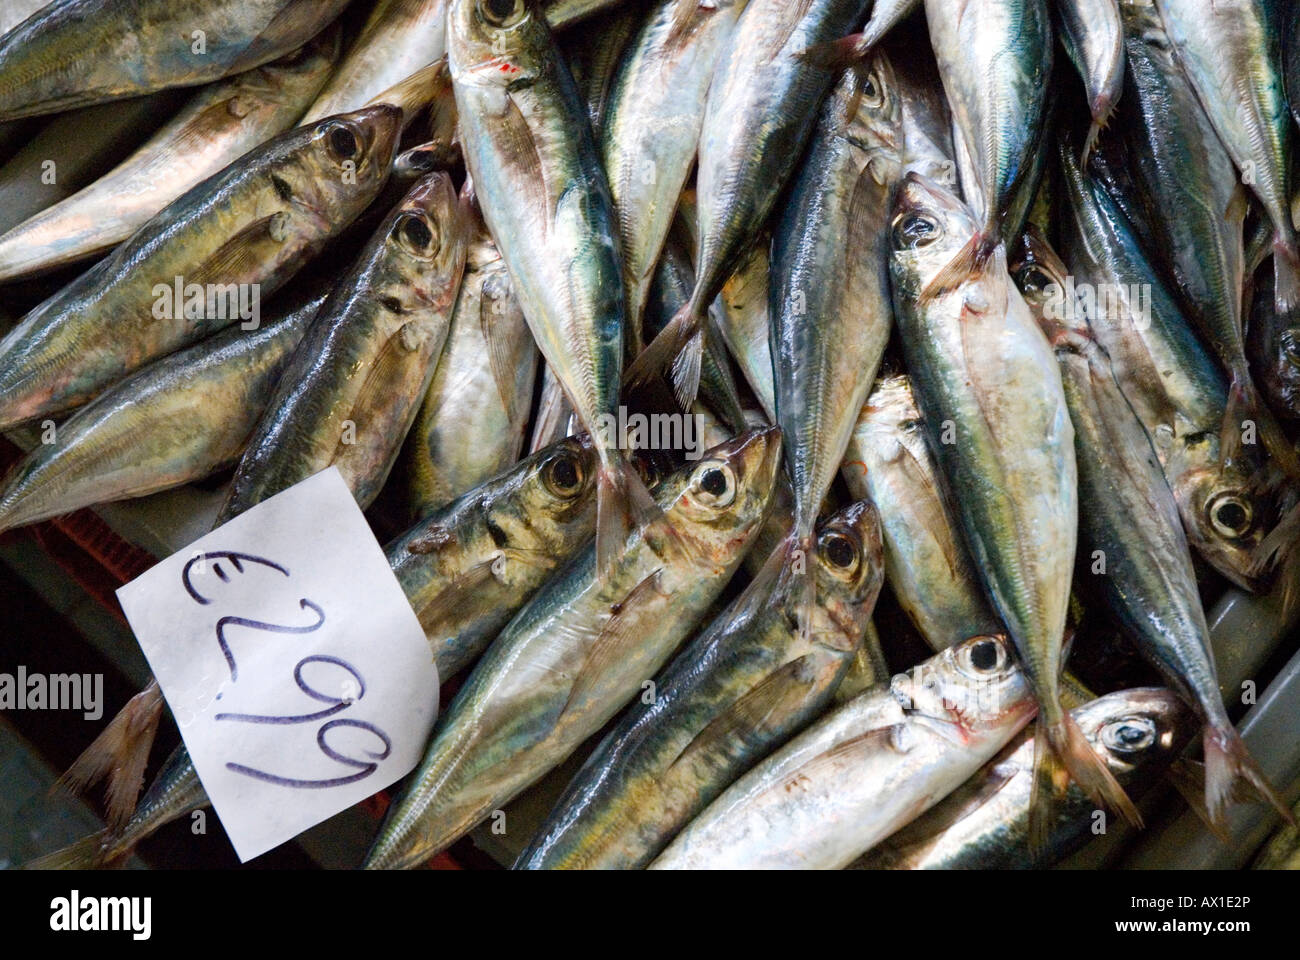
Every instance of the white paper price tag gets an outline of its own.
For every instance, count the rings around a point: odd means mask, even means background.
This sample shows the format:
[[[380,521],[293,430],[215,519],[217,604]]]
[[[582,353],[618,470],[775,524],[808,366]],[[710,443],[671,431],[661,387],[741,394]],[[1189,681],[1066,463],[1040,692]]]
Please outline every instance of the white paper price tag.
[[[249,510],[118,590],[118,598],[167,700],[204,787],[241,860],[253,858],[396,781],[418,763],[437,712],[438,676],[424,632],[354,499],[336,469],[330,468]]]

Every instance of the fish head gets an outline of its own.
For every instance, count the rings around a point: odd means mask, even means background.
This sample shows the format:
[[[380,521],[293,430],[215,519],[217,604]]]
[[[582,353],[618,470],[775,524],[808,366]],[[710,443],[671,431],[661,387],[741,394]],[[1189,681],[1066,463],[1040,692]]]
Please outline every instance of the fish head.
[[[534,0],[454,0],[448,12],[449,49],[455,50],[457,80],[488,86],[508,87],[540,76],[552,55],[549,42],[545,42],[548,27]]]
[[[388,297],[398,302],[404,312],[421,303],[445,312],[451,309],[459,288],[458,276],[464,265],[468,228],[467,219],[450,175],[438,170],[417,181],[390,216],[384,244],[384,257],[394,281],[386,292]]]
[[[1010,273],[1035,319],[1050,343],[1055,347],[1093,340],[1086,317],[1073,302],[1067,302],[1068,269],[1037,227],[1029,224],[1008,263]]]
[[[957,256],[978,231],[978,225],[972,212],[951,190],[913,170],[905,176],[896,193],[890,234],[892,269],[896,284],[911,298]]]
[[[860,67],[847,71],[838,86],[835,95],[842,103],[846,118],[845,138],[866,153],[867,169],[880,185],[896,182],[905,154],[902,101],[890,59],[881,51],[876,49]]]
[[[552,544],[572,544],[575,538],[584,539],[594,531],[594,513],[596,482],[599,460],[595,445],[586,432],[557,441],[529,457],[512,471],[512,486],[517,492],[509,499],[520,518],[527,518],[527,525],[542,534],[543,539]]]
[[[1251,572],[1258,549],[1268,533],[1276,513],[1275,497],[1268,489],[1261,489],[1247,464],[1225,464],[1218,461],[1218,437],[1208,432],[1189,436],[1173,446],[1166,464],[1166,472],[1190,543],[1203,558],[1232,582],[1251,592],[1258,592],[1263,582]]]
[[[706,451],[703,456],[663,481],[655,496],[671,516],[673,529],[684,539],[691,542],[700,557],[713,553],[729,557],[735,554],[737,541],[747,542],[758,529],[769,510],[781,460],[781,431],[774,426],[743,433]]]
[[[1133,778],[1135,772],[1141,770],[1148,775],[1172,763],[1182,752],[1197,730],[1198,722],[1192,711],[1171,691],[1161,688],[1137,688],[1115,692],[1099,698],[1073,711],[1073,715],[1096,752],[1121,783]]]
[[[370,204],[386,181],[392,166],[402,125],[402,110],[389,105],[375,105],[323,119],[310,128],[306,148],[292,168],[281,167],[281,176],[299,180],[286,184],[292,195],[309,203],[317,216],[327,223],[349,222]]]
[[[838,511],[820,523],[817,532],[815,550],[818,568],[817,579],[821,594],[851,606],[858,606],[868,599],[874,600],[883,582],[883,534],[878,511],[869,500],[860,500]]]
[[[1036,710],[1036,704],[1009,638],[997,633],[972,637],[944,650],[905,673],[895,676],[891,682],[891,693],[913,715],[923,716],[943,726],[949,733],[963,740],[974,740],[986,733],[1028,720]]]

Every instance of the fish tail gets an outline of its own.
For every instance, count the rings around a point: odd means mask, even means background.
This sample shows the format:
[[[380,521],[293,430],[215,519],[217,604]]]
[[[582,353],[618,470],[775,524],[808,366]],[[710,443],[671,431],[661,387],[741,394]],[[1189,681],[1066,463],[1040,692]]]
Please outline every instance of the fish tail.
[[[1300,256],[1297,252],[1294,239],[1275,233],[1273,244],[1275,276],[1275,309],[1280,314],[1289,314],[1300,307]]]
[[[1239,779],[1250,785],[1256,795],[1274,808],[1288,824],[1295,827],[1295,820],[1291,812],[1276,794],[1234,727],[1226,723],[1208,723],[1204,731],[1203,744],[1205,764],[1205,804],[1208,817],[1212,822],[1222,825],[1226,808],[1232,798],[1234,785]]]
[[[628,535],[634,530],[643,528],[662,517],[662,511],[628,461],[615,450],[609,450],[603,458],[597,474],[597,510],[596,543],[597,567],[600,572],[608,571],[623,553]]]
[[[1059,719],[1044,724],[1044,731],[1050,748],[1073,780],[1095,804],[1112,809],[1133,826],[1142,827],[1142,818],[1123,788],[1094,750],[1078,724],[1070,713],[1061,710]]]
[[[92,784],[107,778],[107,820],[111,830],[120,832],[132,815],[143,783],[143,775],[161,716],[163,700],[157,681],[152,681],[147,687],[129,701],[94,741],[56,782],[54,789],[64,788],[75,794],[81,794]]]
[[[1300,539],[1300,502],[1286,512],[1275,527],[1260,543],[1254,550],[1247,572],[1247,577],[1256,578],[1268,575],[1291,554]]]
[[[670,370],[675,397],[683,410],[689,410],[698,392],[703,348],[703,313],[692,298],[672,319],[630,365],[624,377],[624,385],[632,387],[643,386]]]
[[[1102,93],[1095,98],[1090,105],[1090,110],[1092,121],[1084,142],[1080,157],[1080,168],[1085,169],[1102,130],[1108,126],[1115,104],[1113,100],[1108,94]]]
[[[1242,453],[1244,421],[1248,419],[1253,421],[1264,447],[1278,468],[1291,478],[1300,477],[1300,459],[1256,389],[1248,367],[1244,361],[1231,370],[1231,383],[1220,435],[1220,442],[1223,459],[1229,462],[1236,461]]]
[[[1068,786],[1068,775],[1052,751],[1046,732],[1046,725],[1040,720],[1035,727],[1034,752],[1029,810],[1028,833],[1028,842],[1031,859],[1036,863],[1047,850],[1051,829],[1055,817],[1058,800]]]
[[[992,259],[993,254],[997,247],[997,242],[988,234],[981,232],[972,236],[970,240],[945,267],[941,269],[922,292],[920,298],[922,302],[931,301],[955,290],[975,276],[983,272]]]
[[[122,846],[113,842],[114,836],[110,830],[101,830],[67,846],[22,865],[23,870],[84,870],[110,868],[122,865],[134,850],[133,846]]]

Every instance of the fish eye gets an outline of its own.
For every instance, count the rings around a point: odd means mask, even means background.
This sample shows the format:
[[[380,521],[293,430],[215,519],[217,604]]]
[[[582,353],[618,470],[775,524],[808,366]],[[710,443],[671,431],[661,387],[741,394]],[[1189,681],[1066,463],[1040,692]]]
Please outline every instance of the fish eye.
[[[860,552],[855,542],[844,534],[836,531],[831,531],[822,535],[819,546],[821,554],[830,565],[847,574],[851,574],[857,569]]]
[[[546,486],[554,495],[564,498],[574,497],[583,487],[583,468],[578,458],[572,454],[562,453],[549,461],[543,469],[543,479]]]
[[[860,92],[863,98],[869,105],[877,106],[884,101],[883,86],[875,72],[863,74],[860,83]]]
[[[730,468],[724,463],[711,463],[697,469],[691,481],[691,488],[697,501],[712,507],[726,507],[733,502],[735,495],[735,478]]]
[[[1000,638],[991,636],[977,637],[962,645],[956,652],[958,669],[965,675],[975,677],[986,677],[999,672],[1005,668],[1007,661],[1005,648]]]
[[[1032,264],[1023,267],[1017,276],[1017,282],[1022,292],[1029,294],[1042,292],[1048,288],[1053,282],[1042,269]]]
[[[1156,726],[1149,717],[1130,717],[1114,721],[1104,727],[1101,733],[1101,741],[1108,749],[1121,754],[1129,754],[1144,751],[1155,743],[1157,736]]]
[[[1224,492],[1214,496],[1206,507],[1211,526],[1218,535],[1232,539],[1238,539],[1247,535],[1253,527],[1253,513],[1250,503],[1238,494],[1231,492]]]
[[[408,251],[417,256],[430,257],[437,253],[439,245],[436,225],[421,213],[407,212],[397,219],[391,235],[396,237]]]
[[[905,213],[896,219],[893,229],[893,242],[895,249],[917,249],[928,245],[938,238],[939,232],[938,225],[934,220],[918,214]]]
[[[524,0],[480,0],[479,11],[482,19],[492,26],[503,27],[521,18],[523,12],[525,8]]]
[[[326,134],[326,140],[330,154],[339,162],[354,160],[359,156],[361,140],[356,131],[348,125],[341,122],[334,122],[329,127]]]

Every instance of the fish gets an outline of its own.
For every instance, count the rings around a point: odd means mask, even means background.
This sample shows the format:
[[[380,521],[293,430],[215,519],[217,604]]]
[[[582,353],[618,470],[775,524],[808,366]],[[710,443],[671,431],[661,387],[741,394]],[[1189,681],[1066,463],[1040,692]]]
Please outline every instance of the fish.
[[[656,677],[650,703],[635,702],[593,752],[514,866],[518,869],[639,869],[645,867],[681,829],[742,773],[816,718],[827,706],[859,650],[883,580],[880,520],[872,504],[860,500],[829,518],[819,527],[813,559],[816,600],[812,631],[806,640],[799,627],[803,597],[797,590],[773,591],[771,582],[757,579]]]
[[[925,813],[854,861],[849,868],[871,870],[1034,869],[1054,864],[1092,839],[1098,827],[1106,829],[1091,800],[1073,784],[1060,805],[1047,842],[1036,856],[1031,850],[1029,840],[1029,812],[1032,789],[1034,737],[1032,728],[1024,730],[997,756],[968,781]],[[1161,688],[1147,687],[1116,691],[1072,711],[1092,748],[1126,789],[1139,796],[1158,782],[1187,745],[1196,729],[1192,715],[1173,692]]]
[[[879,379],[861,411],[840,472],[853,496],[875,503],[882,521],[886,578],[897,600],[931,648],[937,652],[974,636],[997,634],[1005,629],[989,604],[966,547],[926,435],[926,428],[906,374]]]
[[[1292,127],[1283,82],[1281,56],[1282,10],[1285,4],[1268,0],[1155,0],[1166,33],[1209,118],[1241,174],[1243,181],[1263,206],[1272,225],[1275,274],[1275,303],[1279,312],[1289,313],[1300,308],[1300,249],[1290,213]]]
[[[548,24],[552,29],[559,30],[581,22],[597,14],[615,9],[629,4],[630,0],[541,0],[540,6]]]
[[[301,46],[333,21],[346,5],[348,0],[136,0],[128,8],[115,0],[54,0],[0,38],[0,122],[61,111],[182,86],[195,86],[263,65]]]
[[[29,312],[0,342],[0,430],[39,416],[57,415],[84,403],[151,360],[191,344],[239,319],[230,299],[242,289],[268,298],[367,206],[383,186],[391,166],[402,113],[394,107],[377,106],[281,134],[185,193],[149,220],[109,256]],[[216,309],[201,307],[187,287],[209,293]]]
[[[931,41],[953,117],[957,150],[968,155],[975,177],[964,193],[980,222],[979,228],[945,270],[937,274],[924,294],[931,299],[953,290],[987,262],[1004,239],[1017,237],[1024,211],[1016,204],[1035,155],[1041,152],[1047,96],[1053,61],[1053,34],[1045,0],[924,0]]]
[[[710,308],[710,317],[762,409],[769,423],[776,423],[775,383],[768,333],[769,328],[768,311],[770,273],[770,244],[766,236],[761,236],[751,247]]]
[[[426,632],[440,677],[451,678],[473,663],[528,598],[594,534],[596,448],[586,433],[561,440],[528,457],[428,515],[385,549],[391,568]]]
[[[462,282],[444,348],[406,444],[405,467],[408,500],[415,516],[425,515],[501,472],[519,459],[530,412],[539,354],[515,298],[507,270],[478,213],[470,206],[471,234]]]
[[[50,442],[40,444],[11,470],[0,489],[0,530],[11,529],[100,503],[142,496],[204,478],[237,461],[293,352],[324,297],[320,294],[252,331],[236,327],[151,364],[108,390],[57,427],[50,420]]]
[[[1206,763],[1205,801],[1210,821],[1220,824],[1235,780],[1242,778],[1285,815],[1289,815],[1251,757],[1229,717],[1220,694],[1206,618],[1178,508],[1147,433],[1118,386],[1107,355],[1091,332],[1086,310],[1063,318],[1038,278],[1044,275],[1063,288],[1067,270],[1041,236],[1029,233],[1025,241],[1032,253],[1029,303],[1057,358],[1074,431],[1080,502],[1080,581],[1093,587],[1143,655],[1195,710],[1205,725],[1202,740]],[[1013,272],[1023,266],[1013,260]]]
[[[513,615],[571,555],[591,539],[595,524],[596,449],[585,434],[563,440],[530,457],[431,514],[385,547],[388,563],[424,629],[439,677],[452,678],[475,660]],[[105,866],[124,858],[139,841],[175,818],[209,803],[183,744],[168,759],[134,813],[121,824],[49,856],[49,866],[64,868]],[[174,802],[154,802],[155,797],[173,798]]]
[[[813,587],[804,558],[812,552],[816,521],[824,499],[842,463],[858,416],[873,382],[893,326],[889,276],[891,200],[901,176],[904,150],[900,103],[888,57],[876,51],[860,69],[845,72],[824,106],[808,156],[773,227],[769,340],[775,375],[777,420],[785,439],[785,462],[794,492],[794,523],[784,547],[785,561],[768,567],[771,575],[803,581],[804,614],[812,614]]]
[[[346,55],[305,112],[302,123],[312,123],[333,115],[358,109],[372,102],[374,98],[424,67],[442,58],[446,52],[446,12],[449,0],[377,0]]]
[[[1111,807],[1135,824],[1138,812],[1087,743],[1061,703],[1059,686],[1065,627],[1078,527],[1078,485],[1073,433],[1061,377],[1048,344],[1007,273],[1005,247],[999,246],[981,269],[960,286],[934,299],[926,294],[936,274],[983,229],[980,219],[947,189],[912,172],[902,183],[894,209],[892,275],[896,312],[903,352],[934,453],[985,591],[1010,633],[1040,707],[1040,754],[1043,771],[1056,777],[1059,763],[1096,803]],[[1046,799],[1036,806],[1035,826],[1045,826]]]
[[[1110,358],[1118,383],[1152,440],[1179,508],[1187,535],[1196,552],[1232,582],[1256,592],[1263,582],[1255,564],[1275,511],[1275,497],[1261,482],[1249,448],[1237,462],[1224,459],[1221,438],[1230,387],[1215,361],[1198,338],[1143,251],[1127,219],[1100,184],[1080,170],[1075,157],[1063,144],[1058,151],[1062,178],[1061,256],[1078,288],[1106,297],[1105,309],[1095,313],[1091,329]],[[1068,291],[1059,291],[1063,305],[1072,301]]]
[[[282,58],[200,89],[177,113],[136,150],[103,176],[11,228],[0,239],[0,282],[50,271],[107,251],[131,236],[152,217],[194,186],[215,175],[253,149],[293,126],[332,68],[339,51],[339,33],[331,28],[312,42]],[[120,118],[122,105],[116,104],[100,110],[112,110]]]
[[[1117,0],[1056,0],[1055,8],[1059,16],[1063,43],[1069,57],[1084,82],[1092,123],[1084,143],[1082,159],[1085,163],[1100,133],[1106,126],[1123,93],[1125,69],[1125,48],[1120,6],[1142,8],[1143,4],[1122,4]]]
[[[678,222],[662,251],[648,295],[644,319],[645,330],[652,336],[663,329],[689,297],[694,283],[690,255],[683,235],[687,233]],[[728,425],[731,437],[747,428],[737,383],[732,374],[726,345],[714,329],[706,327],[701,369],[699,399]]]
[[[993,636],[974,638],[938,654],[907,673],[896,675],[888,686],[870,689],[832,711],[740,777],[680,833],[648,869],[837,869],[843,867],[953,791],[998,753],[1035,715],[1035,699],[1009,640]]]
[[[238,466],[217,523],[222,524],[255,505],[330,466],[335,466],[363,509],[374,500],[392,468],[431,381],[444,346],[463,273],[468,241],[466,219],[449,174],[437,171],[419,181],[379,227],[350,270],[339,281],[307,331]]]
[[[1258,422],[1261,436],[1271,453],[1294,474],[1300,463],[1257,393],[1246,356],[1243,329],[1245,262],[1244,223],[1248,205],[1246,191],[1237,180],[1236,169],[1180,66],[1154,5],[1124,4],[1123,15],[1128,63],[1126,111],[1120,126],[1129,148],[1129,164],[1153,238],[1147,249],[1166,263],[1185,307],[1232,380],[1221,438],[1225,459],[1237,459],[1243,418]]]
[[[577,427],[572,409],[560,383],[548,365],[543,364],[542,383],[530,443],[530,452],[535,452],[556,441],[574,433]]]
[[[587,113],[545,21],[523,0],[453,0],[449,13],[449,59],[463,151],[484,218],[501,252],[526,320],[549,368],[554,372],[585,431],[602,441],[598,489],[597,553],[603,570],[616,560],[622,535],[656,513],[655,503],[620,450],[610,422],[616,418],[623,370],[625,303],[622,289],[617,230],[608,185],[599,161]]]
[[[539,591],[500,634],[444,712],[422,763],[409,778],[406,794],[394,804],[364,864],[369,869],[411,868],[444,848],[558,764],[616,714],[650,680],[716,598],[739,565],[768,508],[779,462],[779,429],[753,431],[715,448],[662,482],[655,493],[665,513],[630,535],[613,569],[600,571],[593,546],[583,551]]]
[[[1275,308],[1269,278],[1257,278],[1259,288],[1248,306],[1249,312],[1245,347],[1255,382],[1271,403],[1275,412],[1293,422],[1300,418],[1300,319],[1291,313],[1280,313]]]
[[[561,44],[580,94],[587,105],[594,138],[599,147],[615,75],[623,61],[626,47],[641,25],[643,12],[638,2],[611,10],[606,16],[589,19],[567,32]]]
[[[865,58],[890,31],[922,6],[922,0],[878,0],[871,5],[869,19],[861,32],[821,44],[809,49],[805,55],[809,60],[840,68],[853,61]]]
[[[626,303],[628,357],[633,358],[643,349],[642,319],[660,256],[668,237],[681,194],[694,163],[704,120],[711,81],[748,0],[722,0],[707,8],[694,0],[658,0],[630,43],[613,79],[599,146],[614,203],[622,255],[622,272]]]
[[[707,311],[754,240],[792,175],[817,123],[820,107],[835,78],[832,71],[803,57],[804,52],[815,45],[840,36],[861,22],[867,4],[861,0],[749,0],[714,70],[714,78],[709,87],[697,153],[697,233],[695,287],[687,304],[629,367],[626,379],[634,386],[654,380],[670,369],[676,399],[683,410],[689,410],[698,390]]]
[[[169,115],[179,104],[175,91],[165,91],[109,105],[87,107],[39,122],[40,129],[0,167],[0,231],[8,231],[91,183],[153,132],[163,118]]]

